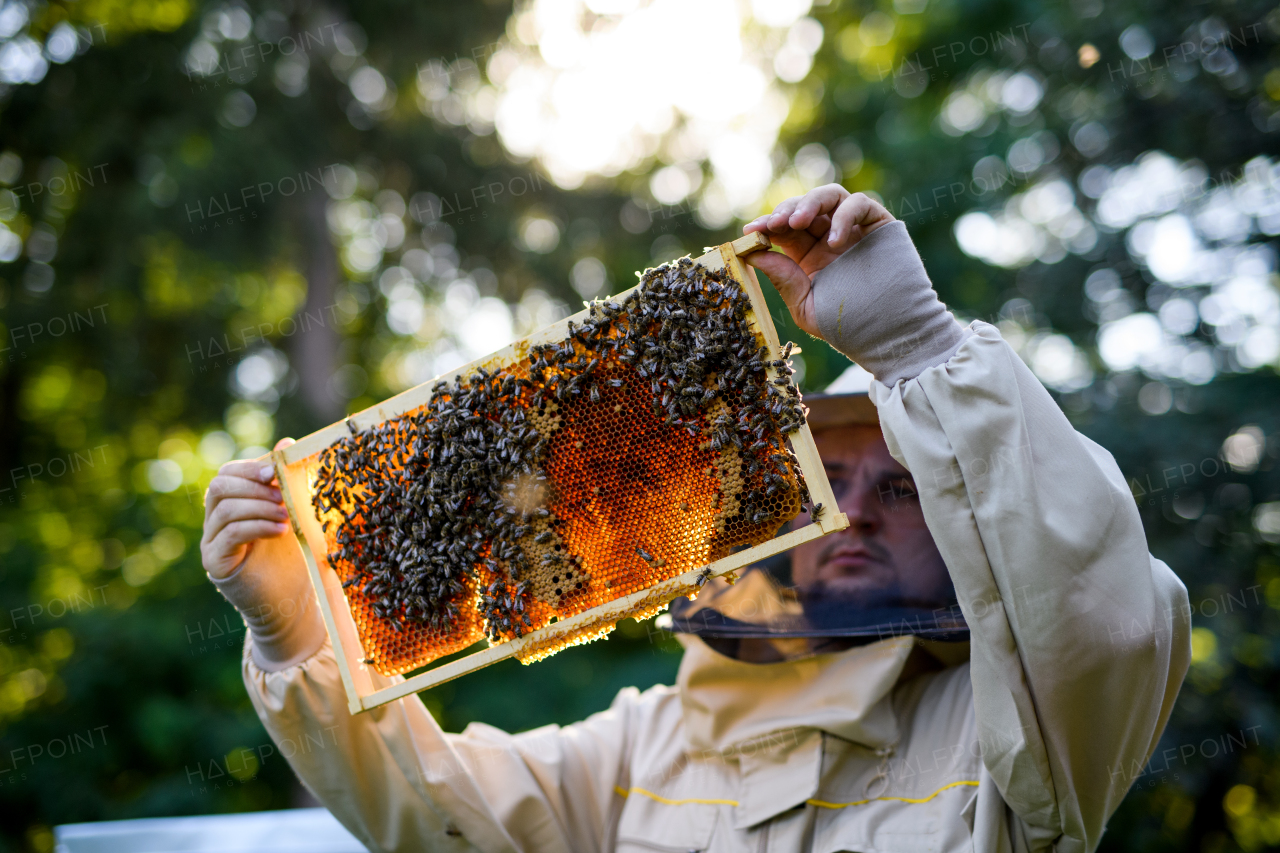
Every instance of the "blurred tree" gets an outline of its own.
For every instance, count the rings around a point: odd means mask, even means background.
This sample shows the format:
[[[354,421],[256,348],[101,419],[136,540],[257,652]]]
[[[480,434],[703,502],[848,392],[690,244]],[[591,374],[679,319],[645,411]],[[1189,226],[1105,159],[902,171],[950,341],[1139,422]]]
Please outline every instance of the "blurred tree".
[[[422,90],[466,91],[478,85],[477,63],[503,31],[508,7],[388,4],[357,9],[310,3],[244,4],[161,2],[0,5],[0,304],[1,309],[0,576],[0,849],[51,849],[50,825],[71,821],[290,806],[301,793],[278,752],[274,754],[238,682],[243,626],[203,577],[198,554],[203,489],[222,461],[259,453],[280,434],[303,434],[564,315],[574,257],[623,235],[616,201],[605,194],[569,197],[528,168],[507,161],[486,133],[452,113],[436,118]],[[622,685],[670,680],[675,666],[668,641],[632,632],[531,673],[501,671],[427,698],[447,725],[459,728],[477,716],[516,728],[575,719],[604,706]],[[509,708],[496,685],[517,679],[545,697],[536,714]],[[512,239],[532,221],[554,232],[533,247]],[[633,266],[648,248],[614,256]]]
[[[1192,587],[1197,661],[1165,738],[1148,768],[1116,768],[1136,780],[1104,843],[1113,849],[1250,850],[1280,844],[1275,681],[1280,580],[1280,492],[1276,480],[1276,260],[1280,17],[1268,3],[1103,5],[1095,0],[1032,4],[912,0],[820,5],[798,20],[763,2],[742,36],[775,76],[762,91],[762,124],[717,126],[714,135],[764,148],[690,148],[687,117],[618,136],[651,139],[584,176],[582,163],[511,131],[529,126],[527,82],[550,67],[532,47],[535,3],[469,5],[131,2],[7,3],[0,6],[0,756],[0,849],[49,849],[54,822],[279,807],[295,803],[296,785],[255,719],[238,679],[242,627],[202,576],[197,549],[203,488],[221,462],[304,432],[458,365],[568,312],[574,300],[625,286],[635,268],[730,237],[733,217],[749,213],[727,175],[764,174],[765,207],[828,179],[877,193],[909,226],[942,295],[961,314],[995,321],[1086,432],[1116,454],[1143,511],[1153,547]],[[451,729],[477,718],[514,729],[575,719],[604,706],[619,686],[670,680],[677,655],[650,627],[629,625],[610,641],[566,652],[532,670],[497,667],[423,697]],[[805,387],[822,388],[848,364],[820,342],[804,341]],[[681,96],[681,76],[655,72],[650,78]],[[784,337],[800,338],[776,301],[774,317]],[[509,706],[513,679],[538,702]]]

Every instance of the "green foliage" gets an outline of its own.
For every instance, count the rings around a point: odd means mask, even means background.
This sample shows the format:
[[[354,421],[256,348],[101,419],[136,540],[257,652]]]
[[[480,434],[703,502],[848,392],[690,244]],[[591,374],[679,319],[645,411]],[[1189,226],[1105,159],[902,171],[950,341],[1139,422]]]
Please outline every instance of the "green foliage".
[[[376,276],[417,249],[472,276],[479,297],[497,297],[532,319],[547,303],[576,304],[569,271],[584,256],[602,257],[615,284],[649,264],[659,237],[697,248],[733,236],[701,228],[693,215],[657,216],[638,235],[621,224],[625,202],[646,196],[647,172],[569,194],[504,155],[495,138],[424,114],[414,80],[428,59],[483,56],[507,27],[508,4],[353,4],[344,16],[296,6],[254,6],[248,54],[221,47],[215,74],[191,73],[187,53],[219,6],[164,2],[47,4],[29,26],[41,37],[66,19],[87,31],[88,50],[37,82],[0,93],[0,149],[21,159],[0,217],[25,242],[42,228],[57,239],[53,282],[32,258],[0,264],[0,523],[0,850],[49,850],[48,826],[73,821],[289,807],[299,788],[257,721],[239,680],[242,625],[204,578],[198,551],[204,486],[229,454],[309,431],[403,388],[426,341],[391,327],[394,287]],[[965,316],[1013,322],[1027,334],[1064,332],[1087,357],[1097,379],[1062,399],[1079,428],[1116,454],[1141,506],[1153,549],[1191,587],[1198,659],[1151,766],[1141,769],[1103,844],[1123,850],[1253,850],[1280,843],[1275,683],[1280,556],[1255,528],[1257,506],[1280,498],[1274,466],[1278,384],[1271,367],[1199,386],[1169,381],[1174,404],[1155,416],[1139,406],[1140,373],[1109,374],[1094,348],[1096,326],[1081,285],[1099,263],[1120,267],[1135,301],[1159,285],[1129,261],[1121,235],[1102,235],[1096,250],[1002,270],[960,252],[953,225],[969,209],[995,209],[1032,177],[977,193],[973,167],[1036,132],[1052,134],[1059,151],[1045,166],[1074,184],[1091,162],[1119,166],[1154,148],[1233,174],[1257,154],[1275,155],[1279,18],[1269,5],[1245,0],[1211,9],[1167,4],[1020,3],[898,0],[817,6],[813,13],[826,32],[813,72],[795,88],[782,143],[789,154],[821,142],[849,189],[876,191],[909,226],[943,298]],[[478,719],[515,730],[576,719],[604,707],[619,687],[671,681],[679,651],[649,628],[627,624],[609,641],[567,651],[535,667],[498,666],[423,697],[450,730]],[[1159,46],[1176,45],[1212,14],[1230,31],[1256,26],[1253,39],[1234,48],[1244,77],[1135,70],[1116,45],[1123,31],[1141,23]],[[1033,73],[1043,89],[1043,108],[956,136],[943,132],[938,115],[957,88],[999,71]],[[392,101],[373,113],[356,102],[346,81],[364,62],[379,68]],[[819,341],[803,340],[807,390],[821,389],[848,364]],[[309,37],[307,86],[291,95],[287,66],[263,47]],[[1268,439],[1256,464],[1227,465],[1223,441],[1250,423]],[[392,213],[410,230],[370,266],[359,237]],[[554,222],[563,237],[546,254],[518,249],[517,233],[533,217]],[[1105,126],[1112,145],[1088,158],[1070,140],[1089,120]],[[263,387],[248,388],[236,368],[256,352],[265,371],[284,365]],[[774,184],[768,204],[808,187],[792,171]],[[535,188],[496,199],[475,189],[520,180]],[[427,324],[449,297],[445,286],[426,288]],[[775,299],[773,315],[783,337],[802,338]]]

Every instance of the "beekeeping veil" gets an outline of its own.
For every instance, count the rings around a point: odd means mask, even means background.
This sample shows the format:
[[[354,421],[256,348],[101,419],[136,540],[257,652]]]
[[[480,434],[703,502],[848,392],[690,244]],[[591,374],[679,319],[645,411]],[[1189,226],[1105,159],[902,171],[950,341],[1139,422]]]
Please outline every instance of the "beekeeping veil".
[[[906,635],[941,641],[967,641],[968,631],[951,586],[928,600],[911,597],[894,583],[881,589],[839,592],[826,585],[805,588],[792,579],[790,551],[743,570],[734,585],[716,578],[693,600],[677,598],[658,624],[672,631],[697,635],[721,653],[742,658],[743,639],[768,640],[768,658],[790,659]],[[867,394],[871,377],[866,371],[854,365],[822,394],[805,397],[809,425],[815,433],[834,427],[862,424],[880,426],[877,413]],[[757,657],[762,643],[749,644]],[[850,536],[848,531],[832,534],[833,538]],[[805,523],[804,515],[796,523]]]

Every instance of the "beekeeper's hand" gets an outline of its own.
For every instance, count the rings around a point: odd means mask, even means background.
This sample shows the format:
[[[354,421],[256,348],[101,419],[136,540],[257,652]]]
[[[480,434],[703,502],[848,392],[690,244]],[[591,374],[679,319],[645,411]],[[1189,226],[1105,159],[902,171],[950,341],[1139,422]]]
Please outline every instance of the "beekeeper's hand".
[[[211,482],[205,498],[205,521],[201,544],[202,562],[212,582],[241,614],[252,638],[252,659],[264,671],[279,671],[309,658],[323,645],[325,631],[301,549],[289,529],[288,518],[272,465],[265,461],[244,460],[226,463]],[[276,444],[277,450],[295,443],[287,437]]]
[[[764,232],[782,252],[755,252],[745,260],[765,273],[779,292],[800,329],[822,339],[873,374],[877,380],[889,387],[948,360],[972,332],[959,325],[937,296],[904,224],[896,220],[882,205],[860,193],[852,194],[832,183],[780,204],[773,213],[745,225],[744,232]]]
[[[894,217],[879,203],[861,193],[852,194],[842,186],[833,183],[814,189],[802,196],[790,198],[779,204],[772,213],[759,217],[743,227],[744,234],[762,231],[781,252],[756,252],[744,258],[748,263],[764,272],[777,289],[801,329],[816,337],[822,337],[816,315],[812,277],[878,228],[893,221]]]
[[[260,539],[281,536],[288,532],[288,517],[280,490],[275,482],[275,470],[269,462],[250,460],[239,460],[225,463],[211,482],[205,496],[205,519],[201,547],[203,565],[211,578],[222,581],[242,565],[254,543]],[[277,443],[276,450],[289,446],[294,440],[286,438]]]

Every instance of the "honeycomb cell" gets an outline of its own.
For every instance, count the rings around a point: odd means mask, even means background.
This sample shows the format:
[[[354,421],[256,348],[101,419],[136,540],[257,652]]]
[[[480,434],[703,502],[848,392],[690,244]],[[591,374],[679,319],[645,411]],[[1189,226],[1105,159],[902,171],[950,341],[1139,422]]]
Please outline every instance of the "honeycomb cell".
[[[787,436],[803,424],[804,414],[786,356],[770,352],[752,320],[750,299],[728,274],[696,266],[688,258],[650,270],[623,302],[595,302],[582,326],[571,323],[563,340],[537,346],[501,367],[435,383],[427,404],[335,442],[312,459],[312,503],[324,533],[328,561],[341,579],[368,663],[385,675],[413,669],[480,641],[504,642],[634,594],[770,538],[810,500]],[[517,656],[527,662],[607,634],[621,617],[651,615],[665,606],[668,597],[641,594],[623,606],[605,607],[593,621],[546,633]]]

